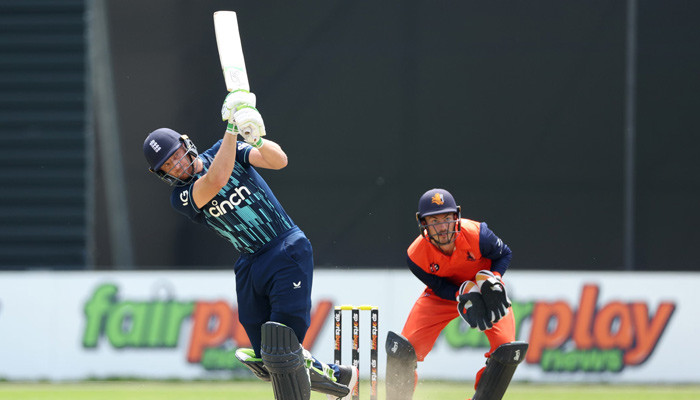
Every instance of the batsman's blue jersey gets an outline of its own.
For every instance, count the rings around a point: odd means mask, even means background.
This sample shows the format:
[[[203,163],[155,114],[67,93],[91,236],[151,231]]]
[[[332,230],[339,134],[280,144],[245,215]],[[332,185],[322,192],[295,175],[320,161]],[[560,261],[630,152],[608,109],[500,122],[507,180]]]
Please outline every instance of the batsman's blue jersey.
[[[207,172],[221,145],[221,139],[198,157],[203,161],[204,168],[189,185],[176,188],[171,194],[171,205],[179,212],[187,216],[195,222],[205,224],[234,245],[237,251],[244,253],[254,253],[267,243],[295,226],[266,183],[250,163],[248,158],[252,147],[244,142],[237,142],[236,160],[234,168],[228,182],[215,197],[199,210],[192,200],[192,189],[194,182]]]

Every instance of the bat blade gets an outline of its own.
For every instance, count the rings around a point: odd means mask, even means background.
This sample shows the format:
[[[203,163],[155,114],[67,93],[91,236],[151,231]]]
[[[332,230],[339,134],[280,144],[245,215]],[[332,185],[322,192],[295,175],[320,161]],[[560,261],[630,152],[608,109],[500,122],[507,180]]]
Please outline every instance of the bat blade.
[[[232,11],[217,11],[213,15],[218,51],[226,85],[228,91],[233,91],[239,89],[250,90],[237,21],[236,13]]]

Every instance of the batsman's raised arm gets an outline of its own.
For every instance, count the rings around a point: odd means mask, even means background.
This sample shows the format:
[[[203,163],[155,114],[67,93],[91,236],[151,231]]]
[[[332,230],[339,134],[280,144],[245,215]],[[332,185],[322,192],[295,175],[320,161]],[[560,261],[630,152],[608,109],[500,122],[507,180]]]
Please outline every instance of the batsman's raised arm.
[[[287,166],[288,160],[286,153],[282,149],[280,145],[272,141],[266,139],[262,139],[264,145],[256,149],[251,149],[249,156],[250,162],[255,167],[278,170]]]
[[[212,199],[228,182],[235,164],[236,156],[237,134],[232,124],[229,122],[229,126],[216,154],[207,172],[194,182],[192,189],[192,197],[195,204],[198,208],[202,207]]]
[[[262,125],[262,118],[259,113],[254,107],[256,103],[255,95],[245,90],[238,90],[227,94],[221,109],[222,119],[228,122],[224,137],[220,143],[211,164],[204,174],[194,182],[192,189],[192,197],[196,206],[200,208],[209,202],[228,182],[234,167],[236,159],[237,141],[239,130],[239,124],[235,123]]]
[[[285,153],[277,143],[267,140],[262,137],[266,135],[264,122],[259,112],[256,108],[256,97],[254,94],[242,89],[231,92],[227,95],[224,101],[221,112],[223,120],[235,123],[238,132],[242,137],[244,141],[252,146],[248,157],[251,165],[255,167],[270,169],[283,169],[287,164],[287,157]]]

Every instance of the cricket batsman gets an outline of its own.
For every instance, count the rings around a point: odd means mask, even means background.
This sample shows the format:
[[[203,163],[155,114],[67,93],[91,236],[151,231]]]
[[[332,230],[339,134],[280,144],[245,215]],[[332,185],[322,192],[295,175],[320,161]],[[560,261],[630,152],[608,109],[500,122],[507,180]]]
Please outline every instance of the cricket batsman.
[[[196,223],[203,224],[231,243],[240,254],[234,266],[239,319],[250,340],[252,349],[239,348],[235,356],[261,379],[272,382],[276,400],[309,400],[311,389],[323,392],[333,399],[346,397],[357,382],[358,372],[356,367],[325,364],[317,360],[301,346],[310,323],[313,257],[311,244],[303,232],[290,218],[256,168],[279,170],[287,165],[287,156],[279,144],[264,138],[266,132],[261,113],[255,108],[256,96],[246,90],[236,90],[227,95],[222,108],[222,118],[229,123],[222,139],[200,155],[190,138],[167,128],[156,129],[147,136],[142,148],[151,172],[173,187],[170,202],[174,209]],[[237,141],[240,133],[244,141]]]
[[[400,335],[389,331],[386,342],[387,360],[387,400],[407,400],[412,398],[417,380],[416,361],[423,361],[430,351],[443,328],[459,315],[473,328],[484,332],[490,344],[486,365],[476,373],[474,400],[500,400],[509,384],[516,367],[524,358],[528,343],[515,342],[515,322],[505,283],[502,278],[511,263],[512,250],[488,228],[487,223],[461,218],[461,208],[446,189],[431,189],[420,197],[416,216],[420,234],[407,249],[407,262],[409,270],[427,286],[414,304]]]

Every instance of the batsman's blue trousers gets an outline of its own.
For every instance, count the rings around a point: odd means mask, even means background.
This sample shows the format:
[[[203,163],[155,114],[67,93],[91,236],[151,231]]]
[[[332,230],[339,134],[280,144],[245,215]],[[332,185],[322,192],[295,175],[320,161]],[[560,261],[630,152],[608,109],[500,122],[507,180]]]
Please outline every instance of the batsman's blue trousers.
[[[302,343],[310,323],[311,295],[313,275],[313,252],[311,244],[302,231],[296,226],[272,240],[255,253],[249,254],[242,254],[235,264],[236,285],[239,319],[249,338],[256,357],[260,357],[261,339],[261,327],[267,320],[284,324],[293,329],[300,343]]]

